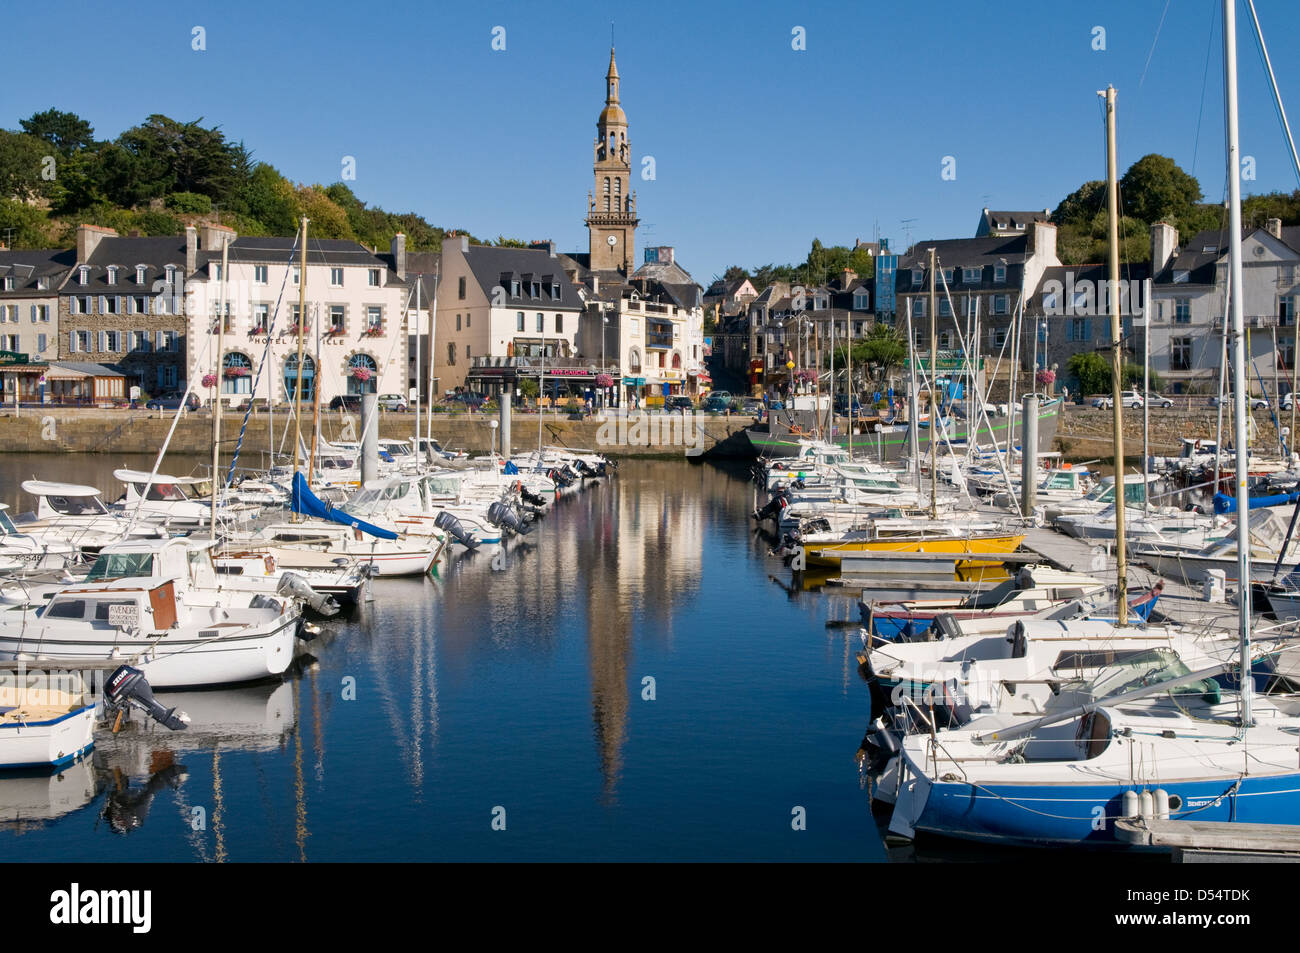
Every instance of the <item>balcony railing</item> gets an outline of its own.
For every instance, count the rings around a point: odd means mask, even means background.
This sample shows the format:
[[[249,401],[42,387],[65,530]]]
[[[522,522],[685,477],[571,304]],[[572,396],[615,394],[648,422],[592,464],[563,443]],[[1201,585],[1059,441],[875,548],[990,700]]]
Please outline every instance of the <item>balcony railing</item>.
[[[594,369],[598,373],[602,371],[613,373],[618,370],[618,362],[607,357],[603,362],[599,357],[592,359],[577,357],[564,358],[560,357],[521,356],[511,357],[489,356],[475,356],[471,358],[470,368],[508,367],[526,370],[551,369]]]
[[[671,349],[673,346],[673,334],[664,334],[648,333],[646,336],[646,345],[648,348],[665,349]]]

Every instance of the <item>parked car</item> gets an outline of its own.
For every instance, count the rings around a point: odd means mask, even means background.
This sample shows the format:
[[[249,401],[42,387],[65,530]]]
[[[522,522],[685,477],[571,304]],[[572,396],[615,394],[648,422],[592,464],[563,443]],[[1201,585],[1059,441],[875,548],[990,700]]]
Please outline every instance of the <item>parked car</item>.
[[[385,410],[395,412],[406,412],[407,408],[407,403],[406,399],[396,394],[385,394],[378,397],[378,405]]]
[[[487,402],[487,398],[480,394],[472,392],[462,392],[449,397],[449,401],[463,403],[466,407],[477,408]]]
[[[706,395],[706,399],[718,398],[729,401],[733,398],[729,391],[721,390],[713,390]]]
[[[705,398],[701,405],[701,409],[707,412],[718,413],[724,413],[731,409],[732,402],[730,398],[726,398],[714,396],[710,396]]]
[[[1145,395],[1146,404],[1152,407],[1171,408],[1175,405],[1171,398],[1155,393],[1150,392]]]
[[[1293,392],[1289,392],[1282,397],[1279,405],[1281,410],[1291,412],[1293,401]]]
[[[191,411],[197,410],[201,404],[197,394],[190,393],[187,398],[182,392],[171,392],[150,399],[144,406],[149,410],[175,410],[179,408],[184,400],[186,408]]]
[[[1263,397],[1247,396],[1247,402],[1248,408],[1253,410],[1258,409],[1266,409],[1270,406],[1267,399]],[[1209,403],[1210,407],[1218,407],[1220,404],[1220,399],[1217,394],[1210,398]],[[1224,406],[1231,407],[1234,402],[1234,396],[1230,394],[1223,398]]]
[[[336,395],[331,401],[329,405],[329,409],[334,410],[342,410],[354,412],[359,412],[361,408],[362,395],[350,394],[344,395]]]
[[[1144,405],[1142,395],[1135,391],[1122,391],[1121,396],[1121,406],[1126,409],[1140,408]],[[1114,404],[1113,398],[1109,396],[1100,396],[1093,399],[1092,406],[1097,408],[1108,409],[1113,408]]]
[[[665,412],[689,411],[694,409],[694,404],[690,397],[682,395],[675,395],[665,399],[664,408]]]
[[[741,400],[740,412],[743,414],[757,416],[761,412],[764,405],[762,400],[757,398],[749,397]]]

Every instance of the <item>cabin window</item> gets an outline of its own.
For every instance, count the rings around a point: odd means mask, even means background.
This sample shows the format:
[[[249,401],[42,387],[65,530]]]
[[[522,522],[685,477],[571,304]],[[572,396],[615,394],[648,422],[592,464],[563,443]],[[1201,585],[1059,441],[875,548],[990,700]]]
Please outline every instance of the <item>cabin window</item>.
[[[133,577],[149,577],[153,575],[154,557],[151,553],[100,553],[86,578],[87,582]]]
[[[75,599],[53,601],[47,606],[43,615],[47,618],[76,619],[83,619],[86,605],[85,600]]]

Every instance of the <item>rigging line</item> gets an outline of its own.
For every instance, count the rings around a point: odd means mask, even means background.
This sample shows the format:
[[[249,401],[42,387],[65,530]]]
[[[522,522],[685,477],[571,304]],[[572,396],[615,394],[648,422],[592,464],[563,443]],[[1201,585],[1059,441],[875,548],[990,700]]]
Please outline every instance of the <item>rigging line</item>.
[[[1151,46],[1149,50],[1142,74],[1139,83],[1139,89],[1142,86],[1161,32],[1170,4],[1170,0],[1166,0],[1158,26]]]
[[[1211,18],[1210,27],[1207,33],[1207,46],[1198,114],[1191,169],[1192,174],[1195,175],[1196,166],[1199,147],[1199,137],[1205,102],[1205,94],[1214,36],[1218,16],[1219,4],[1211,1]]]
[[[1281,99],[1280,93],[1255,9],[1253,0],[1247,0],[1254,28],[1253,33],[1261,60],[1270,80],[1275,113],[1286,137],[1298,182],[1300,182],[1300,160]]]
[[[289,265],[286,269],[274,310],[268,319],[266,330],[267,340],[262,359],[259,363],[251,388],[249,401],[243,419],[224,485],[230,487],[256,396],[262,373],[271,359],[271,351],[274,329],[292,268],[292,258],[298,244],[298,238],[296,234],[289,256]],[[275,402],[271,390],[274,381],[268,381],[268,409]],[[275,463],[272,459],[269,464],[274,467]]]

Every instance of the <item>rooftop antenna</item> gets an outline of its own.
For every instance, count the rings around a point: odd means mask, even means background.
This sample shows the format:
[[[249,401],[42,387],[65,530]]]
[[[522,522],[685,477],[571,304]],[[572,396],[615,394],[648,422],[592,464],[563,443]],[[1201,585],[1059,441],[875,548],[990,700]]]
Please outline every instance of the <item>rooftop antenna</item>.
[[[913,218],[900,220],[900,225],[902,226],[905,236],[906,247],[910,249],[912,245],[912,225],[919,219]]]

